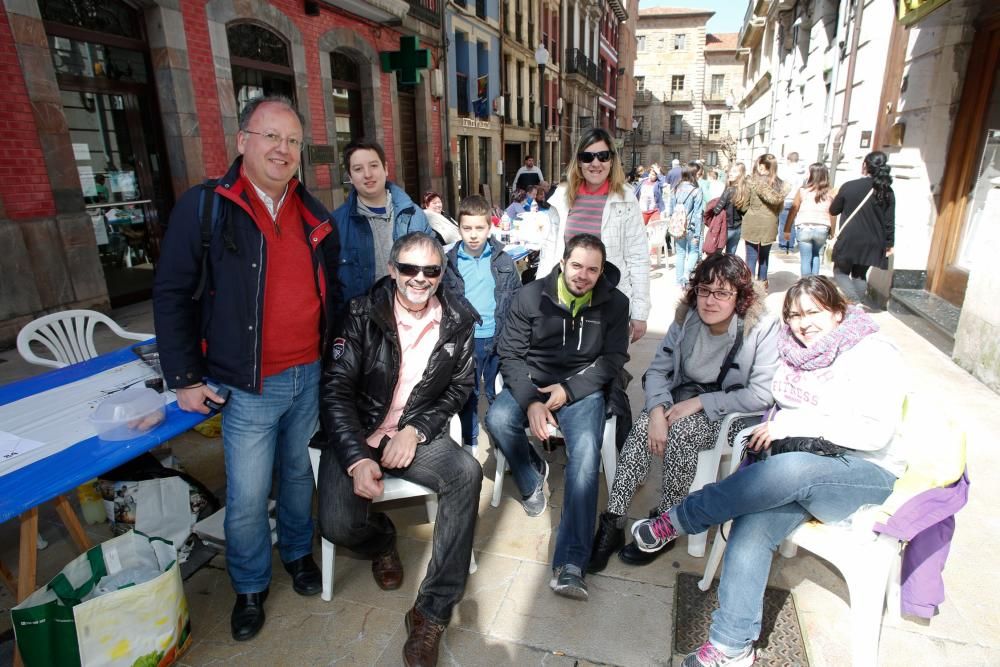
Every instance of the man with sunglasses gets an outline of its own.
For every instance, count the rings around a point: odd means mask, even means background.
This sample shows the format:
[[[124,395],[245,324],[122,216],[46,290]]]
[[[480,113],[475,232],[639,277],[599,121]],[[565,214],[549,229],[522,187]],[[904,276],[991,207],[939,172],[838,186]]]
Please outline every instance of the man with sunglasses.
[[[223,403],[223,440],[227,483],[225,528],[227,569],[237,598],[231,616],[232,638],[245,641],[257,635],[265,620],[264,607],[271,579],[272,547],[267,506],[275,467],[279,481],[277,493],[278,551],[297,594],[314,595],[321,591],[321,575],[312,557],[313,529],[311,513],[314,488],[307,446],[317,427],[321,349],[334,310],[339,249],[338,237],[326,209],[296,178],[304,136],[301,118],[286,97],[260,97],[249,101],[241,112],[237,140],[238,156],[225,176],[185,192],[172,212],[156,273],[153,300],[158,349],[164,375],[182,410],[207,414],[211,408],[205,402]]]
[[[386,156],[383,147],[375,141],[360,139],[348,144],[344,150],[344,166],[352,187],[346,202],[331,213],[342,245],[342,261],[338,275],[343,291],[341,304],[346,305],[353,298],[366,294],[379,279],[386,275],[389,250],[393,242],[405,234],[415,232],[434,233],[423,211],[402,188],[387,180]]]
[[[605,246],[594,234],[578,234],[566,242],[562,262],[545,277],[525,285],[514,299],[498,347],[504,388],[487,413],[486,428],[506,457],[522,497],[521,503],[528,516],[540,516],[547,506],[543,488],[549,471],[548,464],[529,443],[524,431],[527,423],[533,436],[543,441],[549,437],[549,428],[558,426],[565,438],[567,457],[563,510],[557,534],[550,585],[555,594],[583,601],[589,598],[584,576],[589,562],[595,525],[600,457],[608,391],[629,358],[629,300],[616,287],[619,271],[605,260]]]
[[[330,541],[371,559],[375,583],[384,590],[396,590],[402,585],[403,567],[396,549],[395,528],[386,514],[370,511],[371,501],[382,494],[385,474],[429,487],[438,494],[439,509],[433,535],[431,559],[416,602],[405,618],[409,635],[402,651],[405,665],[436,665],[440,639],[463,592],[468,574],[482,478],[480,463],[448,436],[448,422],[464,406],[473,384],[473,328],[479,316],[462,296],[440,286],[446,259],[438,240],[422,232],[401,236],[392,246],[386,275],[366,294],[351,301],[341,337],[335,339],[324,369],[321,390],[321,419],[327,436],[319,470],[319,516],[322,535]]]

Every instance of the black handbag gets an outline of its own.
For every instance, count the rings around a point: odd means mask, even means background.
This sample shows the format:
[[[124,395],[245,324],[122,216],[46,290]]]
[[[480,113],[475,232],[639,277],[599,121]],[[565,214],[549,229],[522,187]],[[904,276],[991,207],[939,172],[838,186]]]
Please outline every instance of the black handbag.
[[[692,381],[684,382],[671,390],[671,396],[674,404],[708,393],[722,391],[722,383],[726,375],[732,366],[736,355],[739,351],[743,343],[744,323],[743,318],[738,318],[736,339],[724,360],[716,381],[709,383],[701,383]],[[726,389],[730,391],[741,388],[742,385],[736,385]]]
[[[772,441],[769,449],[771,456],[789,452],[806,452],[823,456],[836,457],[844,456],[849,450],[821,437],[787,437]]]

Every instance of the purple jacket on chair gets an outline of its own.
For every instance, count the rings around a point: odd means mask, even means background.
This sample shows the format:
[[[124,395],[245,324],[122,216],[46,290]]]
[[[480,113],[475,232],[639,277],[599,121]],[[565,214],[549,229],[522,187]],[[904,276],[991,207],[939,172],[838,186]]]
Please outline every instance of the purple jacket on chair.
[[[901,581],[902,613],[924,618],[932,618],[937,612],[937,608],[944,599],[944,587],[942,575],[955,527],[954,515],[967,503],[970,482],[966,469],[959,480],[947,487],[931,489],[920,493],[905,503],[884,523],[875,523],[873,530],[908,542],[903,555]]]

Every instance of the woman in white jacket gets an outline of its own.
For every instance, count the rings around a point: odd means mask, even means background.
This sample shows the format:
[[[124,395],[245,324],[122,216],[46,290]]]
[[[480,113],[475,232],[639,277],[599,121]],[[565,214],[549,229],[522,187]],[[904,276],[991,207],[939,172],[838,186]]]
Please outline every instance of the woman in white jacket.
[[[760,635],[764,593],[775,549],[798,525],[812,517],[827,523],[843,520],[864,505],[880,505],[888,497],[905,465],[895,434],[901,418],[906,385],[903,361],[897,349],[878,332],[878,325],[858,306],[850,305],[830,277],[811,275],[798,280],[787,292],[782,312],[786,325],[778,335],[779,364],[771,385],[777,408],[755,429],[746,446],[753,451],[769,450],[770,456],[692,494],[656,518],[636,523],[632,530],[637,546],[642,550],[659,549],[682,534],[696,534],[732,519],[719,590],[720,608],[714,612],[707,642],[683,661],[682,667],[742,667],[754,664],[754,643]]]
[[[633,342],[644,335],[650,307],[649,282],[649,247],[638,202],[631,190],[625,187],[625,174],[612,139],[604,128],[593,128],[583,132],[568,168],[568,184],[558,188],[549,200],[552,223],[540,250],[538,277],[546,276],[561,261],[566,240],[577,234],[587,232],[599,237],[606,247],[606,260],[620,270],[621,278],[617,286],[631,301],[631,338]]]

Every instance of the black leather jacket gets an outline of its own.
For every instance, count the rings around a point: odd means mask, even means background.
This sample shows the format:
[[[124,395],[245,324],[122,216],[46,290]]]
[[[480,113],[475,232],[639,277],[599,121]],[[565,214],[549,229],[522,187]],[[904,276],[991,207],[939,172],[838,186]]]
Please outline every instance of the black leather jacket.
[[[313,444],[332,449],[345,470],[364,458],[375,458],[375,450],[368,446],[366,439],[383,421],[389,409],[400,372],[400,349],[393,309],[395,286],[390,276],[377,282],[369,293],[351,300],[341,337],[335,338],[326,359],[320,392],[320,416],[327,440]],[[399,430],[410,424],[431,442],[445,430],[451,418],[465,403],[473,385],[473,327],[478,318],[476,312],[464,298],[441,285],[437,293],[442,309],[439,339],[432,352],[423,376],[409,396],[398,425]]]

